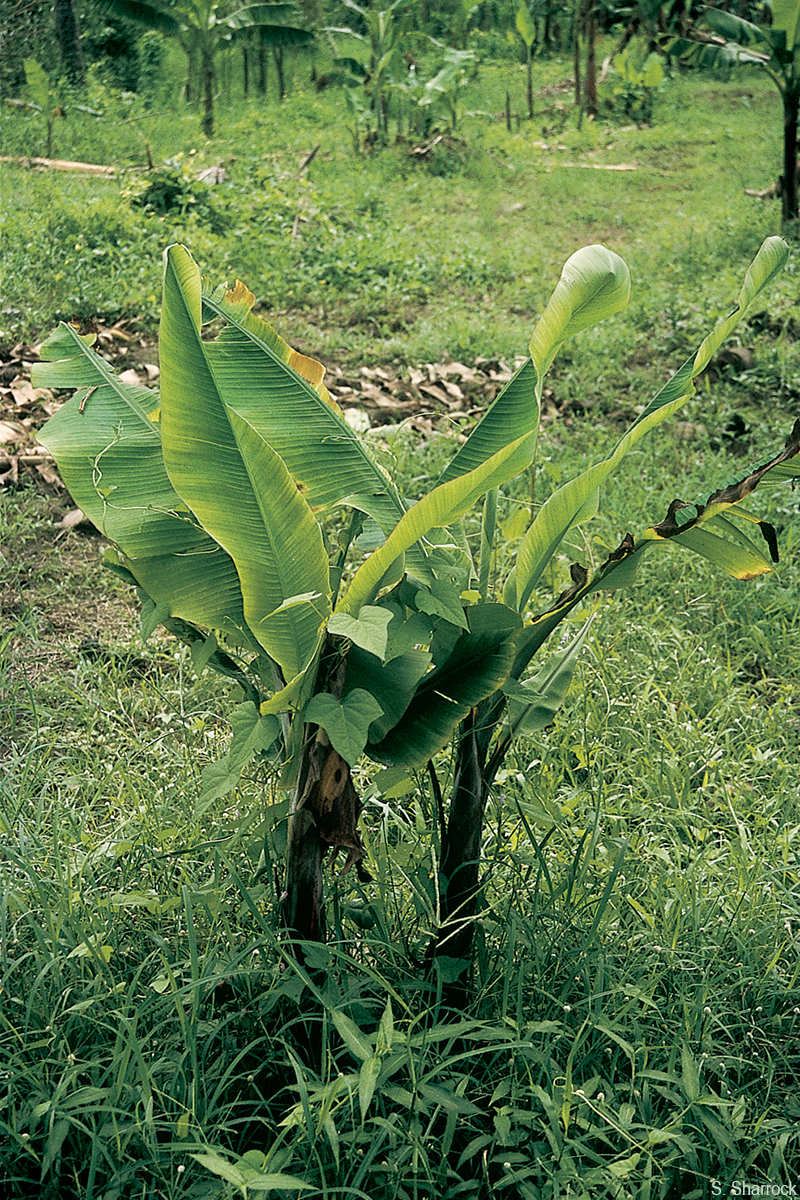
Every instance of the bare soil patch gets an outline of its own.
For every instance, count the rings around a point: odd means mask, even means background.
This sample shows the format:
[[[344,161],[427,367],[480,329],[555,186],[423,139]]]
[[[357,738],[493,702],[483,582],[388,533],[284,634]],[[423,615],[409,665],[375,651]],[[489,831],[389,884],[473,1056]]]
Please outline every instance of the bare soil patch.
[[[470,422],[488,407],[523,360],[510,363],[496,358],[480,359],[471,364],[449,361],[422,364],[399,373],[396,368],[327,365],[325,380],[329,390],[354,428],[362,432],[372,427],[406,424],[423,435],[432,433],[438,421],[445,419],[450,430],[461,421]],[[64,489],[52,459],[37,443],[37,431],[70,395],[32,386],[31,369],[40,358],[40,345],[0,346],[0,486],[14,486],[29,478],[43,493],[57,497]],[[110,327],[83,327],[80,331],[96,333],[96,349],[127,380],[151,387],[158,384],[158,344],[153,337],[136,332],[129,320]]]

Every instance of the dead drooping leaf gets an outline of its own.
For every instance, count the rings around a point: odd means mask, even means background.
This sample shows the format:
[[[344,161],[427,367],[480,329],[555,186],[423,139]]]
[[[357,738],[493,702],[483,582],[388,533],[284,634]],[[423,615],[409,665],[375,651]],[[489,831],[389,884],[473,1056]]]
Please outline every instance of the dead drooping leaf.
[[[723,508],[737,504],[752,493],[767,473],[797,457],[800,452],[800,418],[795,423],[782,451],[771,459],[753,469],[740,479],[712,493],[705,504],[690,505],[677,498],[671,502],[666,517],[659,524],[652,526],[653,530],[659,537],[669,539],[693,527],[709,508]],[[759,529],[767,542],[772,560],[778,562],[777,536],[773,527],[767,521],[758,521]],[[676,519],[676,514],[690,507],[695,514],[682,523]]]
[[[635,543],[633,537],[630,532],[627,532],[617,548],[611,552],[604,566],[614,562],[621,561],[635,551]]]
[[[363,865],[365,850],[358,831],[357,824],[361,803],[352,781],[350,767],[332,746],[325,729],[319,728],[308,756],[308,774],[297,808],[304,809],[311,814],[321,839],[326,845],[334,848],[334,858],[340,847],[348,851],[342,874],[347,873],[354,865],[359,878],[365,883],[371,878]]]
[[[561,592],[553,604],[549,608],[538,614],[539,618],[554,612],[573,599],[586,585],[588,581],[588,569],[576,562],[570,565],[570,574],[572,581],[572,585]]]

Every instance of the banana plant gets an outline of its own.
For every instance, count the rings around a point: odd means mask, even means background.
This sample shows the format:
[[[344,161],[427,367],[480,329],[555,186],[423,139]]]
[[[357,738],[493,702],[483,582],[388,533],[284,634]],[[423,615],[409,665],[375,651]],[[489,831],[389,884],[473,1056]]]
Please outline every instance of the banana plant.
[[[342,0],[343,5],[355,15],[355,23],[358,27],[329,27],[324,31],[331,39],[335,33],[359,40],[369,50],[369,61],[365,64],[351,58],[334,57],[335,70],[333,78],[347,83],[348,87],[363,85],[369,90],[375,118],[376,134],[381,145],[385,145],[388,140],[388,96],[392,88],[407,72],[401,47],[403,35],[407,32],[408,22],[407,0],[393,0],[386,8],[378,10],[360,5],[353,0]]]
[[[800,208],[798,204],[798,121],[800,114],[800,0],[773,0],[768,9],[769,23],[757,24],[719,8],[708,6],[703,13],[703,20],[711,32],[693,26],[688,29],[685,37],[675,39],[668,48],[670,54],[698,66],[729,66],[733,64],[750,64],[760,67],[772,80],[780,93],[783,109],[783,174],[781,179],[782,215],[785,231],[797,236],[797,225]]]
[[[233,4],[217,0],[97,0],[100,10],[114,16],[130,20],[176,39],[185,53],[188,61],[187,100],[192,92],[194,71],[199,70],[203,100],[202,130],[209,139],[214,134],[215,116],[216,56],[223,44],[232,38],[257,30],[262,44],[271,46],[277,54],[287,45],[309,45],[313,40],[313,33],[292,23],[297,11],[291,2],[256,3],[246,4],[233,11]],[[283,92],[282,58],[275,59],[281,63],[281,96]]]
[[[63,106],[59,104],[46,72],[37,60],[27,57],[24,61],[24,67],[27,89],[30,99],[18,99],[6,98],[5,103],[10,107],[27,112],[41,113],[46,125],[45,157],[49,158],[53,150],[53,139],[54,123],[57,117],[64,118],[67,114]],[[98,118],[103,115],[99,110],[70,102],[70,109]]]
[[[524,0],[520,0],[515,17],[515,27],[517,32],[522,39],[526,49],[527,89],[528,116],[531,121],[534,117],[533,84],[532,66],[533,62],[533,48],[536,42],[538,30],[528,5]]]
[[[324,938],[323,859],[332,847],[367,881],[353,768],[364,756],[379,764],[427,771],[440,813],[439,929],[430,957],[465,987],[477,901],[483,815],[488,793],[512,741],[547,726],[566,694],[589,624],[538,665],[549,637],[590,596],[630,585],[645,554],[686,548],[741,580],[768,572],[778,555],[774,530],[741,505],[758,485],[796,479],[800,469],[800,420],[780,452],[694,505],[675,500],[661,519],[630,534],[593,570],[574,562],[568,584],[548,601],[543,581],[555,571],[566,535],[598,510],[600,490],[635,445],[686,402],[713,354],[787,260],[787,244],[770,237],[750,267],[733,311],[652,399],[609,455],[556,490],[535,513],[505,578],[495,579],[499,490],[530,470],[536,459],[545,374],[565,341],[629,303],[630,277],[624,261],[600,245],[573,254],[534,330],[526,360],[420,500],[411,504],[362,439],[347,423],[325,387],[323,366],[295,351],[253,311],[253,296],[243,284],[210,290],[185,247],[167,250],[160,336],[161,394],[122,381],[73,325],[62,324],[44,345],[35,385],[76,390],[41,433],[77,503],[111,544],[107,564],[139,589],[145,635],[160,623],[190,646],[196,667],[211,667],[243,687],[228,755],[205,771],[201,809],[232,788],[253,756],[271,754],[290,797],[282,923],[299,944]],[[462,519],[475,508],[480,515],[478,535]],[[445,770],[452,781],[447,814],[441,784]]]

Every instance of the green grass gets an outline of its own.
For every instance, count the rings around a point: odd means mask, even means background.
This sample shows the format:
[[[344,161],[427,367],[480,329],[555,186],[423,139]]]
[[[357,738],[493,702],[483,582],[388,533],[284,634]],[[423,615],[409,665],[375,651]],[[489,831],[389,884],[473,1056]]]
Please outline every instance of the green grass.
[[[6,499],[4,551],[24,597],[4,670],[3,1032],[0,1042],[8,1088],[4,1169],[17,1194],[58,1195],[227,1195],[218,1155],[241,1171],[281,1172],[348,1196],[556,1195],[569,1186],[612,1197],[622,1176],[637,1194],[703,1194],[711,1179],[793,1180],[797,1169],[798,833],[797,621],[796,543],[788,536],[784,574],[755,585],[734,585],[678,559],[654,559],[640,588],[609,605],[565,709],[535,744],[520,744],[499,781],[488,818],[476,1002],[461,1026],[445,1022],[418,971],[436,912],[430,842],[432,805],[422,780],[401,781],[391,803],[364,780],[372,886],[330,878],[333,945],[301,973],[278,939],[280,856],[286,805],[259,771],[223,804],[196,816],[200,768],[224,747],[225,704],[166,643],[143,650],[120,624],[126,596],[107,583],[115,608],[107,635],[113,654],[92,662],[51,627],[62,600],[64,558],[46,552],[49,513],[34,495]],[[608,522],[619,527],[642,499],[667,495],[658,466],[699,475],[702,456],[663,437],[646,465],[609,494]],[[595,442],[594,428],[582,423],[571,438],[552,439],[549,471],[573,470]],[[389,1000],[393,1035],[373,1056],[340,1014],[375,1040]],[[256,878],[262,839],[269,830],[275,868]],[[725,452],[712,455],[717,476],[731,468]],[[76,603],[98,594],[96,573]],[[37,671],[38,655],[56,669]]]
[[[772,577],[742,585],[671,553],[653,554],[636,589],[607,598],[566,705],[539,738],[515,748],[489,802],[474,1004],[454,1025],[420,970],[435,918],[435,808],[424,778],[361,779],[372,884],[328,874],[332,943],[299,969],[278,932],[286,804],[268,763],[251,770],[235,793],[199,812],[202,767],[224,753],[235,694],[193,674],[188,656],[164,639],[141,644],[128,591],[99,567],[96,540],[55,530],[66,503],[24,489],[1,496],[3,626],[0,644],[0,1175],[9,1196],[111,1200],[281,1195],[280,1173],[321,1197],[697,1197],[729,1193],[735,1181],[782,1186],[800,1177],[800,863],[800,724],[800,543],[797,493],[784,488],[755,499],[779,531],[783,563]],[[743,195],[778,173],[778,100],[758,77],[669,81],[649,130],[601,119],[580,129],[543,94],[534,127],[464,118],[465,152],[426,171],[400,145],[370,158],[355,157],[337,93],[311,93],[298,76],[286,105],[221,108],[219,141],[202,146],[194,113],[175,104],[172,118],[113,96],[105,124],[58,126],[60,155],[126,165],[148,140],[155,155],[228,161],[229,179],[211,199],[230,224],[221,234],[196,217],[158,219],[128,206],[122,181],[31,174],[3,166],[3,340],[39,336],[59,316],[135,317],[152,333],[158,308],[160,250],[180,237],[212,277],[242,275],[286,336],[333,360],[388,364],[519,352],[564,260],[579,244],[604,239],[631,263],[635,295],[629,312],[575,342],[555,365],[536,501],[595,458],[735,297],[743,267],[780,219],[777,210]],[[652,436],[605,495],[601,519],[575,537],[574,556],[600,555],[626,531],[660,519],[675,495],[690,501],[778,446],[797,407],[796,268],[791,264],[742,338],[751,365],[719,364],[706,376],[681,425]],[[439,441],[400,431],[388,452],[408,489],[435,464]],[[510,67],[484,65],[467,107],[501,113]],[[4,153],[37,150],[11,111],[0,115]],[[542,85],[565,78],[564,62],[537,64]],[[635,172],[604,172],[565,163],[637,163]],[[520,493],[500,513],[503,522],[528,498]],[[301,158],[320,143],[310,170],[298,175]]]
[[[513,63],[485,63],[465,94],[464,150],[442,148],[441,157],[427,167],[411,158],[405,141],[371,157],[354,154],[341,90],[314,91],[298,65],[292,92],[283,104],[221,104],[219,137],[209,144],[198,135],[195,115],[172,95],[173,111],[151,108],[105,89],[92,99],[107,115],[98,120],[69,115],[57,128],[59,156],[113,164],[124,172],[116,181],[36,174],[4,166],[3,320],[8,338],[34,335],[75,311],[99,317],[135,316],[152,328],[158,305],[161,250],[173,240],[184,240],[212,278],[243,278],[280,325],[329,358],[409,362],[451,356],[519,352],[565,258],[580,245],[601,240],[626,257],[639,286],[622,335],[638,344],[661,317],[691,321],[691,313],[670,313],[678,297],[704,315],[728,303],[731,285],[764,237],[779,230],[779,209],[744,195],[744,188],[767,187],[779,171],[781,125],[779,100],[770,82],[751,72],[728,82],[675,76],[666,84],[651,128],[638,128],[609,113],[576,129],[568,92],[542,95],[536,120],[508,133],[501,118],[507,86],[515,84]],[[185,164],[224,163],[229,179],[211,193],[227,228],[216,234],[200,216],[149,216],[128,206],[131,163],[146,164],[146,142],[156,163],[181,155]],[[8,109],[0,118],[0,147],[13,154],[36,150],[35,120]],[[536,66],[539,85],[564,79],[565,64],[551,59]],[[316,145],[319,150],[306,172],[297,169]],[[608,165],[632,165],[630,172],[587,169]]]

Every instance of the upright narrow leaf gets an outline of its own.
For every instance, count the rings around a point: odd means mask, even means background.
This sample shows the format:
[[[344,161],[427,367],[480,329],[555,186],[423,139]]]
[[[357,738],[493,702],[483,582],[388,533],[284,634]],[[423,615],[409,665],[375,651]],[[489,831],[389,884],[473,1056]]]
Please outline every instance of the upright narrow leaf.
[[[27,86],[34,101],[49,116],[50,100],[49,85],[46,72],[37,60],[33,58],[26,58],[23,63]]]
[[[705,368],[724,340],[747,312],[758,295],[784,266],[789,252],[787,244],[781,238],[773,237],[766,240],[748,271],[735,310],[703,342],[695,355],[685,363],[654,397],[637,420],[620,440],[612,454],[604,462],[597,464],[553,493],[539,511],[518,552],[515,571],[516,602],[520,609],[524,607],[542,572],[566,533],[580,516],[582,509],[629,452],[647,432],[676,412],[694,392],[694,380]],[[582,315],[587,313],[592,306],[590,297]],[[543,342],[542,353],[546,356],[547,350]]]
[[[228,552],[235,563],[241,583],[245,617],[253,635],[282,668],[288,681],[303,671],[318,649],[322,626],[330,611],[328,562],[319,526],[280,456],[249,423],[225,404],[213,372],[214,357],[208,356],[200,335],[202,300],[199,271],[182,246],[167,251],[161,329],[161,423],[165,465],[174,486],[204,526]]]
[[[373,1055],[362,1064],[359,1073],[358,1094],[362,1123],[365,1118],[375,1092],[381,1070],[381,1058],[377,1055]]]
[[[684,1043],[681,1048],[682,1072],[682,1083],[685,1096],[690,1103],[694,1103],[699,1100],[701,1094],[700,1075],[696,1062],[689,1047]]]
[[[630,283],[628,268],[621,258],[602,246],[590,246],[577,251],[565,264],[560,280],[535,328],[530,345],[531,358],[525,362],[476,426],[437,482],[442,483],[473,470],[516,438],[538,430],[542,389],[546,372],[564,341],[586,327],[623,309],[629,301]]]
[[[526,0],[520,0],[517,10],[515,20],[515,24],[517,31],[527,47],[530,48],[533,44],[536,38],[536,26],[532,18],[526,2]]]
[[[565,700],[575,669],[580,651],[584,644],[592,621],[590,617],[572,641],[562,650],[553,655],[535,677],[521,684],[509,679],[502,689],[509,699],[508,710],[508,721],[511,735],[515,737],[539,731],[552,721],[554,716]]]
[[[771,24],[773,29],[779,32],[784,32],[786,36],[786,52],[792,53],[797,43],[800,30],[800,3],[796,0],[772,0],[771,7],[772,20]]]
[[[537,386],[537,372],[531,360],[527,359],[505,386],[485,414],[477,424],[436,482],[441,484],[475,469],[506,445],[515,437],[538,430],[540,414]]]
[[[628,305],[630,297],[630,275],[626,264],[617,254],[600,245],[593,245],[579,250],[566,261],[560,280],[535,328],[530,345],[531,356],[541,379],[564,341],[586,328],[624,309]]]
[[[371,1036],[363,1033],[351,1018],[339,1010],[331,1010],[330,1015],[336,1029],[345,1045],[352,1055],[364,1062],[372,1058],[375,1052]]]
[[[324,385],[322,365],[292,349],[274,330],[251,310],[255,298],[240,282],[230,291],[221,288],[203,295],[204,309],[225,319],[227,326],[215,341],[206,344],[205,352],[224,402],[258,431],[284,461],[312,509],[338,504],[347,498],[374,517],[385,533],[392,529],[406,508],[386,472],[378,465],[354,430],[346,423]]]

